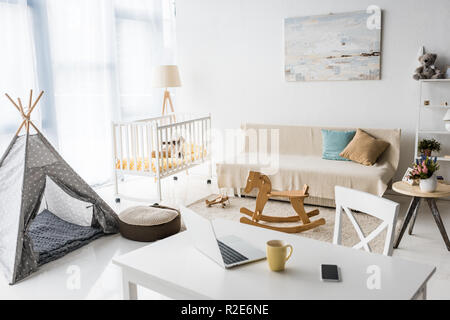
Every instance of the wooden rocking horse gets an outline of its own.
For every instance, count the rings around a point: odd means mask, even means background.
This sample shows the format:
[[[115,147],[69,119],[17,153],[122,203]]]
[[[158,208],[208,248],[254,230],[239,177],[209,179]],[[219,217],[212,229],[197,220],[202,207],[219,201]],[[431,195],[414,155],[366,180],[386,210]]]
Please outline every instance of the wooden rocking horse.
[[[308,197],[309,186],[305,185],[303,190],[283,191],[272,191],[272,187],[270,179],[265,175],[260,174],[262,173],[252,171],[249,174],[244,192],[249,193],[255,188],[259,189],[256,201],[256,207],[254,212],[246,208],[241,208],[240,212],[251,217],[251,220],[246,217],[242,217],[240,220],[241,223],[247,224],[264,228],[289,233],[299,233],[325,224],[325,219],[322,218],[314,221],[312,221],[308,218],[319,215],[319,210],[317,209],[307,213],[304,208],[304,199]],[[282,217],[267,216],[263,214],[263,210],[270,197],[282,197],[289,198],[292,206],[297,214],[296,216]],[[279,227],[258,223],[260,221],[280,223],[291,222],[302,222],[302,224],[298,226],[286,227]]]

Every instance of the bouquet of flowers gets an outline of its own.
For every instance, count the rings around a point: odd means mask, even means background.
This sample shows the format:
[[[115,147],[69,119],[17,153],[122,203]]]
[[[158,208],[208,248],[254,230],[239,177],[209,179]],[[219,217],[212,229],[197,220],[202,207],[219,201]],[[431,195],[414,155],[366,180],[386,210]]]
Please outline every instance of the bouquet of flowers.
[[[414,163],[413,169],[410,173],[409,178],[414,180],[419,179],[427,179],[433,176],[434,173],[439,170],[439,165],[437,162],[437,158],[435,157],[428,157],[424,156],[419,159],[417,159],[415,165]]]

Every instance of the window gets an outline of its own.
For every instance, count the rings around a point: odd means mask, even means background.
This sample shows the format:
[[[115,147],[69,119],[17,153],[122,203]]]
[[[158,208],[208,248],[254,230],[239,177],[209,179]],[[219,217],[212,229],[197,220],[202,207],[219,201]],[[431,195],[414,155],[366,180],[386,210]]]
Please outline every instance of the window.
[[[161,90],[153,89],[151,84],[152,70],[155,65],[174,64],[173,36],[174,10],[174,4],[168,0],[149,1],[141,0],[115,0],[115,11],[117,42],[117,58],[118,66],[121,114],[123,120],[132,120],[157,115],[161,112],[162,98]]]
[[[0,50],[0,89],[8,92],[15,98],[28,96],[30,88],[46,90],[46,95],[34,116],[42,120],[43,130],[67,162],[90,184],[103,184],[111,178],[112,157],[111,146],[111,121],[137,119],[159,114],[162,96],[162,91],[151,88],[151,75],[153,66],[161,64],[172,64],[174,59],[173,23],[174,2],[168,0],[0,0],[0,40],[6,50]],[[11,106],[5,106],[0,117],[0,147],[3,152],[20,124],[20,114]],[[10,103],[4,99],[0,106]]]
[[[60,152],[79,174],[91,183],[102,183],[109,179],[111,169],[110,124],[113,118],[115,93],[114,80],[114,63],[111,39],[111,20],[106,13],[111,10],[110,1],[98,0],[47,0],[47,9],[49,32],[50,53],[52,61],[57,132]]]

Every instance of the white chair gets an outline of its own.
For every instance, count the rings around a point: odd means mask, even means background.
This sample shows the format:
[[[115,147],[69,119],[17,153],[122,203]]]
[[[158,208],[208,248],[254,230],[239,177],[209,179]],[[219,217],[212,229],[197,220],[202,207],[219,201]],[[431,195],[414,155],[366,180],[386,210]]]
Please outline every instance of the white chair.
[[[335,191],[336,213],[333,243],[341,245],[341,218],[342,212],[345,212],[356,231],[361,241],[352,248],[357,249],[364,248],[366,251],[371,252],[369,242],[379,235],[386,227],[387,229],[385,244],[383,254],[388,256],[392,256],[395,227],[400,205],[395,202],[364,192],[338,186],[336,186]],[[383,220],[383,222],[365,238],[360,226],[352,214],[352,210],[359,211]]]

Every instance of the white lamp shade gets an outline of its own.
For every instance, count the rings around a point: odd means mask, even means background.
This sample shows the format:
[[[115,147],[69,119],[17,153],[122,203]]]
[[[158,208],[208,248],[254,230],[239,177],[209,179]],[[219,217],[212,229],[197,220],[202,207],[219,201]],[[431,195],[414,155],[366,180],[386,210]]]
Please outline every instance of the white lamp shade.
[[[157,88],[162,88],[181,87],[181,83],[178,66],[174,65],[162,65],[155,68],[153,72],[153,76],[152,87]]]
[[[450,108],[446,113],[443,119],[445,121],[450,121]]]

